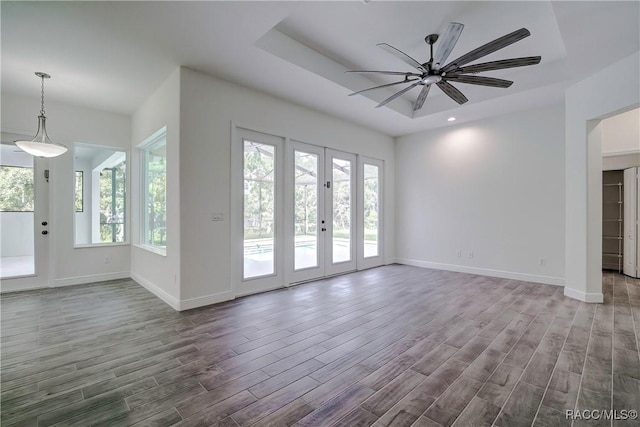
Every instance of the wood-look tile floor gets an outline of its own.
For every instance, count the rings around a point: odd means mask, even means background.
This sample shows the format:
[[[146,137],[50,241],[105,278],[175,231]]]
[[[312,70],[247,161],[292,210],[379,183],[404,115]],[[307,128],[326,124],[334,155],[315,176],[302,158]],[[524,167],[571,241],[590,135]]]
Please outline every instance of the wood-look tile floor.
[[[563,297],[562,287],[558,287],[396,265],[392,265],[244,298],[183,313],[176,312],[131,280],[2,295],[1,426],[114,426],[135,425],[158,426],[251,426],[335,426],[572,426],[565,416],[566,409],[640,409],[640,362],[638,348],[640,325],[640,281],[615,274],[604,275],[605,304],[587,304]],[[638,425],[638,421],[574,421],[572,425]]]

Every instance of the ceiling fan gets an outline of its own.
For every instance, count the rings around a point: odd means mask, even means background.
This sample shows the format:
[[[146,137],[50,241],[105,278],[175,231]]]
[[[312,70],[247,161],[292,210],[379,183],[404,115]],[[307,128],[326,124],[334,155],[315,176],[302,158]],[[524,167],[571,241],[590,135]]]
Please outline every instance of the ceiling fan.
[[[346,72],[351,73],[374,73],[386,75],[404,76],[403,80],[369,88],[352,93],[348,96],[359,94],[370,90],[404,84],[410,85],[379,103],[376,108],[383,106],[418,86],[423,86],[413,106],[414,113],[422,108],[432,85],[436,85],[447,95],[459,104],[464,104],[469,100],[454,86],[450,82],[470,84],[502,88],[507,88],[512,85],[512,81],[497,78],[471,75],[476,73],[538,64],[541,60],[541,56],[537,56],[508,59],[464,66],[469,63],[512,44],[529,36],[530,32],[525,27],[487,43],[444,65],[446,60],[456,44],[465,25],[452,21],[443,34],[435,57],[433,53],[433,45],[439,38],[439,34],[431,34],[425,37],[425,42],[430,46],[430,58],[426,63],[421,63],[405,53],[385,42],[376,45],[414,68],[419,72],[356,70]]]

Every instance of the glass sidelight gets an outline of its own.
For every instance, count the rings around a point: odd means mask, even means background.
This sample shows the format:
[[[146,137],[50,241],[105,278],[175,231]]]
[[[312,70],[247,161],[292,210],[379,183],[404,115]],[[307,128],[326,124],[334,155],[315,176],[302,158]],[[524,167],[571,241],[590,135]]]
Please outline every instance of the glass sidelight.
[[[318,247],[318,230],[319,215],[318,207],[319,191],[318,186],[319,154],[295,150],[294,157],[294,271],[319,266]]]
[[[248,140],[244,140],[244,269],[244,279],[274,274],[275,270],[274,243],[275,221],[275,146]]]

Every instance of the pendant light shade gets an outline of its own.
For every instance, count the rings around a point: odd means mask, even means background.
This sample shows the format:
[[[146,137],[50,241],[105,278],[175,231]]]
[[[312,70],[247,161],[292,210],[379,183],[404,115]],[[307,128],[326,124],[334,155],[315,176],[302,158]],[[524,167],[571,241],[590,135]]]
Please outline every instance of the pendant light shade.
[[[41,87],[41,109],[40,114],[38,117],[38,128],[35,137],[31,140],[19,140],[14,143],[21,149],[31,155],[41,157],[55,157],[65,153],[68,149],[64,145],[52,142],[49,138],[46,129],[46,118],[44,108],[44,79],[50,78],[50,75],[40,72],[35,72],[36,76],[40,77],[42,82]]]

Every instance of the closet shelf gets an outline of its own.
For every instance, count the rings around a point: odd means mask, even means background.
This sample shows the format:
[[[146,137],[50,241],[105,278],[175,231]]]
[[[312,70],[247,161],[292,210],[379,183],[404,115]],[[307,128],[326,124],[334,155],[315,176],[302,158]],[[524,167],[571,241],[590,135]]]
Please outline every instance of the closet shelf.
[[[622,254],[615,253],[611,253],[603,252],[602,256],[607,256],[619,258],[622,258]]]

